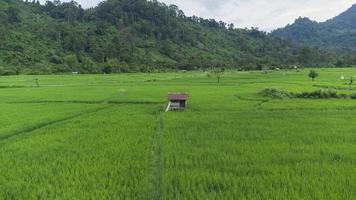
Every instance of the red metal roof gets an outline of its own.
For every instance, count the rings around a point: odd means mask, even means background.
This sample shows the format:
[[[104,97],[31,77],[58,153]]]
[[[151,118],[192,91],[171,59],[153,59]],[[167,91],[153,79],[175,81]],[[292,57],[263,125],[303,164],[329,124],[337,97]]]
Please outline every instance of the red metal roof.
[[[169,93],[168,95],[168,99],[171,100],[187,100],[189,96],[188,94],[184,93]]]

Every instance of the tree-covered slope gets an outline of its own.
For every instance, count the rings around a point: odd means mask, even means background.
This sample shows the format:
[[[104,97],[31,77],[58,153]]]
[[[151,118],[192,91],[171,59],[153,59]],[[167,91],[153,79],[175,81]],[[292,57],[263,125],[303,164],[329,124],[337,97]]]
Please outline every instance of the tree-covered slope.
[[[44,6],[38,3],[18,0],[0,0],[0,74],[29,73],[55,73],[75,71],[83,73],[101,73],[164,70],[177,69],[185,70],[204,69],[214,67],[220,67],[240,69],[257,69],[265,67],[285,67],[297,65],[308,66],[333,66],[337,59],[335,55],[312,48],[299,48],[288,42],[268,35],[255,29],[235,29],[232,24],[228,24],[211,19],[205,19],[194,16],[188,17],[174,5],[168,6],[157,1],[135,0],[110,0],[100,3],[97,7],[85,10],[75,2],[63,3],[57,0],[53,2],[48,1]]]
[[[351,8],[337,16],[325,22],[318,23],[307,18],[300,18],[296,20],[294,24],[286,26],[285,28],[278,29],[271,34],[275,36],[285,39],[288,39],[298,44],[305,45],[316,46],[333,50],[352,51],[356,51],[356,5],[351,7]]]

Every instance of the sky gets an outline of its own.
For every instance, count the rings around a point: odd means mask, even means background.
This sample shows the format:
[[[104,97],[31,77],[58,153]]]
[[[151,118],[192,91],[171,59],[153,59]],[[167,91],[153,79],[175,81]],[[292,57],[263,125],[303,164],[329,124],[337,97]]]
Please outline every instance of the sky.
[[[296,18],[300,17],[308,17],[319,22],[324,21],[338,15],[356,3],[356,0],[159,0],[162,2],[169,4],[175,4],[189,16],[195,15],[200,17],[209,18],[213,18],[217,20],[221,20],[228,23],[234,23],[236,27],[244,28],[257,27],[261,30],[270,31],[287,25],[293,23]],[[76,1],[86,8],[94,6],[102,0],[78,0]],[[62,0],[63,2],[70,0]]]

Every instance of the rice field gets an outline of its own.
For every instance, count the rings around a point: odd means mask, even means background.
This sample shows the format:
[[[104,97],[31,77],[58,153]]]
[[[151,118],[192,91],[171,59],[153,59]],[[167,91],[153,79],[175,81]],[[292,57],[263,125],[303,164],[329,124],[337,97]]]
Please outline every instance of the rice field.
[[[356,69],[318,69],[320,76],[313,82],[308,77],[308,70],[297,72],[293,70],[267,73],[230,71],[224,74],[219,85],[213,76],[205,72],[145,74],[91,75],[13,76],[0,78],[0,199],[140,199],[144,200],[173,199],[239,199],[314,200],[318,199],[349,200],[356,199],[356,99],[307,99],[287,98],[279,99],[264,97],[259,93],[267,87],[293,92],[305,92],[331,88],[341,94],[351,94],[356,91],[356,86],[349,88],[349,78],[356,75]],[[188,92],[190,96],[187,110],[183,112],[164,112],[167,103],[166,94],[175,91]],[[36,78],[40,84],[38,88],[35,83]]]

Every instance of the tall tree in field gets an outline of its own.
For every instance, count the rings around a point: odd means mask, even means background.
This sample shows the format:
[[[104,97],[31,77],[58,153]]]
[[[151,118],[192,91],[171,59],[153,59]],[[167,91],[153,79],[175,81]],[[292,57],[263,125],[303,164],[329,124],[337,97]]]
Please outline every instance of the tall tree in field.
[[[221,80],[222,77],[225,70],[223,67],[216,67],[212,69],[213,73],[217,79],[217,83],[220,84]]]
[[[313,82],[315,79],[316,78],[320,75],[314,70],[310,70],[309,75],[308,75],[312,80]]]

